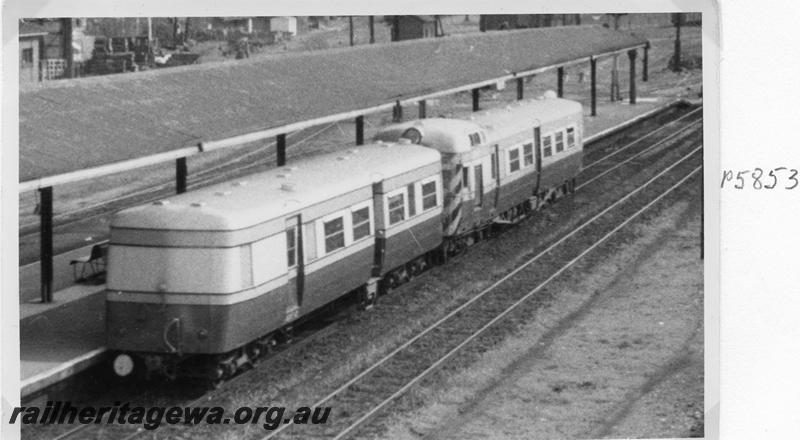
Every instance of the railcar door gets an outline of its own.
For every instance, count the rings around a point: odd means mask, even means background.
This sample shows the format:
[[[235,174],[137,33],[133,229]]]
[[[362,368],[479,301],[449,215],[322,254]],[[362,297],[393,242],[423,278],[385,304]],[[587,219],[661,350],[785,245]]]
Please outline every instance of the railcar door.
[[[537,175],[536,180],[536,184],[534,190],[534,195],[538,195],[540,190],[541,177],[542,171],[542,163],[541,140],[541,127],[537,125],[534,129],[534,144],[536,173]]]
[[[303,299],[305,275],[304,270],[303,239],[301,218],[299,215],[291,217],[286,220],[287,265],[288,267],[288,285],[291,291],[293,291],[296,303],[296,309],[299,313],[299,308],[303,303]]]
[[[482,164],[474,165],[475,180],[475,201],[474,203],[476,208],[479,208],[483,206],[484,186],[483,181],[483,177]]]

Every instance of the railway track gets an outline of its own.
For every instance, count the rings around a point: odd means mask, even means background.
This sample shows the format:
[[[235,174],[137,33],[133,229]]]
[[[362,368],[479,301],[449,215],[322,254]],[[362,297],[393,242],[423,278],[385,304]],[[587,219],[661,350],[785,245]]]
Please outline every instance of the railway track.
[[[337,408],[338,415],[323,426],[311,425],[295,426],[291,424],[283,425],[262,439],[266,440],[282,435],[292,438],[344,438],[357,431],[383,410],[398,400],[415,385],[442,368],[470,344],[539,292],[551,281],[563,273],[623,228],[701,171],[702,146],[698,146],[644,184],[638,187],[508,274],[404,343],[338,388],[313,403],[311,407],[330,406]],[[568,261],[557,268],[545,267],[544,260]],[[613,220],[621,216],[624,220],[619,222]]]
[[[698,123],[696,119],[701,112],[697,110],[681,117],[669,123],[663,124],[659,129],[637,138],[616,148],[606,148],[592,152],[589,156],[591,160],[585,169],[598,170],[596,174],[587,174],[579,178],[584,182],[581,187],[585,186],[589,179],[596,180],[605,177],[636,159],[660,149],[668,147],[679,139],[680,134],[693,133]],[[52,438],[62,439],[79,438],[103,438],[111,436],[115,438],[136,438],[152,432],[129,426],[103,425],[99,429],[93,425],[81,425]],[[329,326],[304,338],[302,343],[292,344],[291,351],[280,351],[279,355],[266,361],[271,365],[275,365],[276,370],[282,370],[291,371],[295,364],[290,363],[286,365],[279,361],[298,351],[303,346],[314,341],[325,337],[334,331],[334,326]],[[159,406],[192,406],[224,394],[239,381],[248,377],[247,371],[224,385],[222,389],[209,395],[204,395],[197,399],[189,401],[168,402]],[[668,129],[678,125],[678,130],[673,131]],[[654,141],[645,145],[644,140]],[[147,406],[152,406],[153,402],[148,402]],[[617,159],[612,163],[608,163],[612,159]],[[114,400],[121,400],[117,395]]]

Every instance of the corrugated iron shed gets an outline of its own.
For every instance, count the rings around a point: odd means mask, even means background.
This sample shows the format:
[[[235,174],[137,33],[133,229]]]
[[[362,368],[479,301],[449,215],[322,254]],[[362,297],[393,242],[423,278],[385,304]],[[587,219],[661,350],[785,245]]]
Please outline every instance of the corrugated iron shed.
[[[170,151],[205,142],[349,111],[363,109],[401,99],[496,78],[512,72],[521,72],[644,44],[645,39],[600,27],[563,27],[554,28],[485,33],[311,52],[291,53],[234,62],[213,63],[151,71],[53,82],[20,91],[20,178],[22,182]]]

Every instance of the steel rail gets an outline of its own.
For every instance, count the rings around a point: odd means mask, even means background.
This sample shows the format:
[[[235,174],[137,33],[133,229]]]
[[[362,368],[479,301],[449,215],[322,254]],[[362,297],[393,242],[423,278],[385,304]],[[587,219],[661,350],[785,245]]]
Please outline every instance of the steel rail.
[[[698,126],[702,124],[702,119],[690,124],[671,134],[667,137],[657,142],[643,150],[617,164],[610,168],[582,183],[575,188],[577,190],[584,187],[605,175],[617,169],[623,165],[649,152],[665,143],[672,140]]]
[[[703,110],[702,105],[700,107],[676,119],[671,121],[652,131],[630,142],[622,147],[615,149],[613,153],[607,155],[589,164],[582,167],[582,171],[592,167],[612,157],[618,153],[663,130],[693,115],[699,111]],[[609,133],[611,136],[613,133]]]

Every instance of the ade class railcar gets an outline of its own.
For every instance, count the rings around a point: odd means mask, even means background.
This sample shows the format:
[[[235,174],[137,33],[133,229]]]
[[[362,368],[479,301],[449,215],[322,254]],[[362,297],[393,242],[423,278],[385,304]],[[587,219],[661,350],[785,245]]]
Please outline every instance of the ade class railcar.
[[[112,218],[106,295],[108,348],[114,351],[113,368],[119,376],[156,372],[164,375],[201,377],[214,382],[223,380],[264,353],[293,325],[319,308],[354,291],[365,306],[371,305],[380,290],[391,288],[486,235],[494,223],[514,223],[552,198],[573,191],[582,156],[582,105],[560,98],[520,101],[505,108],[475,113],[470,119],[433,118],[394,124],[379,131],[371,144],[336,153],[321,155],[234,181],[218,184],[119,212]]]

